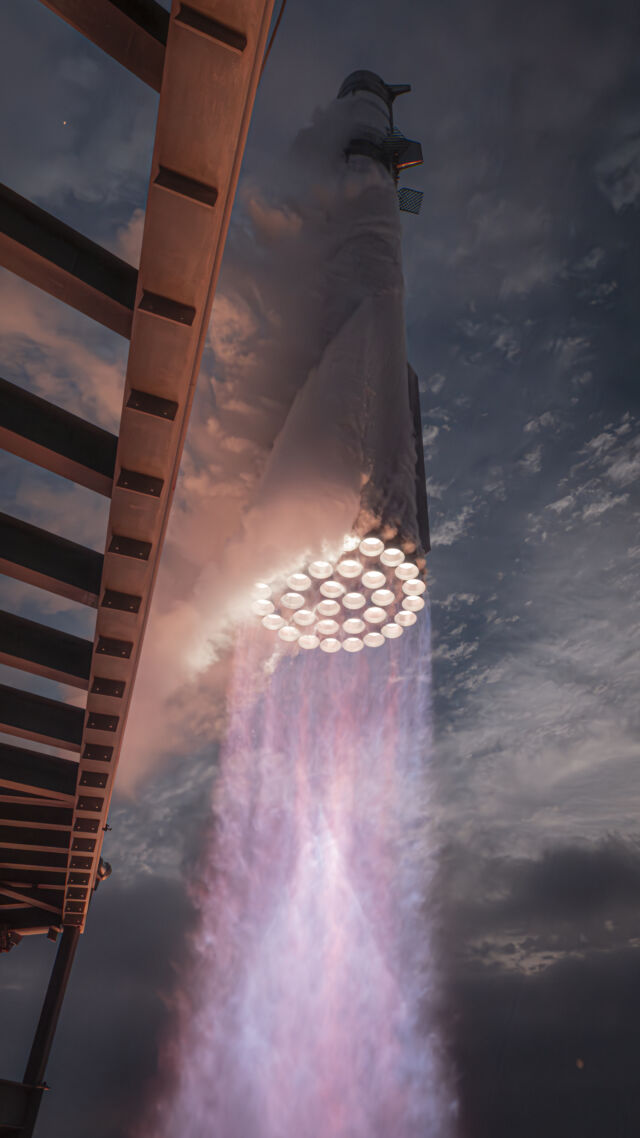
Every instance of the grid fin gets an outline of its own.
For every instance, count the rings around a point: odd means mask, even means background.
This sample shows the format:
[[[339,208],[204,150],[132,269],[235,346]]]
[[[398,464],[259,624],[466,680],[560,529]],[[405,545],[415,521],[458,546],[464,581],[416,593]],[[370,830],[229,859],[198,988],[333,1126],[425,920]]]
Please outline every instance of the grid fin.
[[[406,187],[398,189],[398,195],[399,207],[401,211],[408,212],[416,215],[420,213],[423,196],[423,192]]]

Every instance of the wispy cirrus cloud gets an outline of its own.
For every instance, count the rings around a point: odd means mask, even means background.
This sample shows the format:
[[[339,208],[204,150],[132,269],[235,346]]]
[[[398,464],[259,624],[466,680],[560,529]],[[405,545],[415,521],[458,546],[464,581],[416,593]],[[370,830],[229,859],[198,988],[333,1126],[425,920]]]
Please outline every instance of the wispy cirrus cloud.
[[[623,130],[619,139],[612,147],[597,163],[595,173],[598,186],[613,208],[618,213],[628,208],[636,207],[640,201],[640,128],[637,121],[623,124]]]

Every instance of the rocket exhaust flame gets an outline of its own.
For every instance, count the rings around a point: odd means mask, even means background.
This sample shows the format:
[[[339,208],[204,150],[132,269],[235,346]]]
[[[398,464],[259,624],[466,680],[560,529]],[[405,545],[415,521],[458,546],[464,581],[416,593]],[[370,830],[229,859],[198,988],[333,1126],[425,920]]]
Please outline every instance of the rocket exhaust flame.
[[[429,546],[417,377],[407,369],[396,175],[418,146],[396,134],[391,106],[407,85],[389,86],[370,72],[356,72],[346,81],[336,102],[299,136],[294,164],[306,243],[295,241],[314,286],[314,313],[305,309],[303,366],[292,367],[282,420],[226,570],[237,566],[237,597],[245,595],[248,550],[267,578],[256,585],[251,603],[256,623],[238,635],[230,693],[228,726],[194,898],[199,915],[175,998],[174,1022],[162,1050],[158,1088],[138,1138],[417,1138],[450,1138],[454,1127],[452,1097],[439,1026],[434,927],[435,836],[432,831],[429,626],[421,568]],[[265,665],[265,641],[280,648]],[[383,654],[366,650],[400,639]],[[298,565],[304,550],[314,550],[314,560]]]
[[[308,653],[281,659],[267,686],[259,684],[261,631],[248,630],[239,638],[234,667],[228,732],[212,804],[213,814],[194,897],[200,915],[177,996],[174,1023],[163,1048],[160,1088],[139,1138],[331,1138],[449,1138],[453,1123],[452,1101],[437,1023],[431,887],[436,854],[429,830],[430,691],[429,686],[429,630],[426,618],[392,656],[364,653],[349,662]]]

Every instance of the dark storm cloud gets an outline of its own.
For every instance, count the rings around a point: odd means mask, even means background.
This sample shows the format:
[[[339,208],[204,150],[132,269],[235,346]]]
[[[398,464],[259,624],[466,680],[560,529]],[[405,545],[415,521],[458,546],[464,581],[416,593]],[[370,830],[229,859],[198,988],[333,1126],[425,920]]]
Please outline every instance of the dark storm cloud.
[[[495,1138],[496,1134],[521,1138],[631,1138],[640,1128],[640,1097],[637,1092],[637,1025],[640,1014],[640,952],[637,948],[557,963],[537,975],[469,976],[459,981],[450,995],[458,1012],[453,1020],[453,1048],[460,1076],[462,1138]]]
[[[524,866],[515,904],[534,917],[547,915],[572,919],[576,917],[597,915],[621,906],[635,909],[640,901],[640,848],[629,846],[621,842],[612,842],[593,849],[568,849],[548,851],[539,862]]]
[[[445,912],[445,934],[457,960],[456,969],[463,973],[468,969],[534,974],[565,957],[580,957],[599,952],[606,954],[625,948],[640,946],[640,847],[637,842],[612,837],[596,844],[547,848],[538,859],[501,856],[479,858],[463,847],[452,844],[442,852],[439,892]]]
[[[459,846],[443,851],[440,889],[447,912],[442,930],[443,950],[450,962],[443,1020],[459,1078],[462,1138],[481,1138],[518,1134],[518,1138],[616,1135],[626,1138],[636,1132],[640,1119],[640,1099],[635,1088],[637,1018],[640,1011],[640,924],[637,913],[640,894],[640,849],[637,844],[614,838],[596,845],[550,849],[538,859],[478,858]]]

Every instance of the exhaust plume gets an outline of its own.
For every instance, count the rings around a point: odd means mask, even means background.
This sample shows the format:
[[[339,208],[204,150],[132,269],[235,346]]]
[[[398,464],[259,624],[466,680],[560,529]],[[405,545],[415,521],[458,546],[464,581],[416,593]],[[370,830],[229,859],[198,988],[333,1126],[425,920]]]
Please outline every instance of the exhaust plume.
[[[393,645],[393,654],[363,653],[356,660],[312,654],[281,660],[266,689],[260,681],[260,632],[242,632],[235,653],[228,731],[212,805],[213,817],[192,895],[199,915],[174,1001],[174,1020],[163,1044],[160,1078],[137,1138],[209,1138],[450,1138],[454,1107],[438,1025],[438,971],[434,957],[432,884],[437,856],[430,824],[430,709],[428,621],[422,621],[417,642]]]

